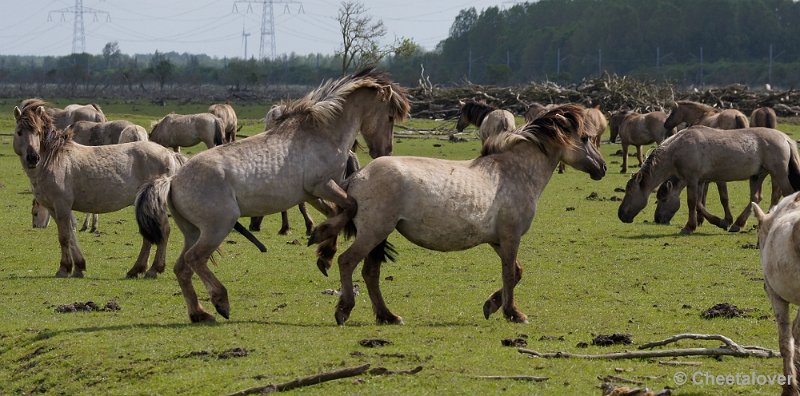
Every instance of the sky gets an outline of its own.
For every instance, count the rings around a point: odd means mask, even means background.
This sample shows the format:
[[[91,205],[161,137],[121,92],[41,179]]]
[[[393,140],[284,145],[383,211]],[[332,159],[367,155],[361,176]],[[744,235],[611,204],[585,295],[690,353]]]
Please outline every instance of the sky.
[[[85,53],[100,54],[106,43],[117,41],[121,51],[128,55],[174,51],[179,53],[204,54],[216,57],[243,57],[245,49],[243,33],[249,33],[246,39],[248,58],[259,56],[261,34],[262,2],[268,0],[82,0],[84,11]],[[73,45],[76,0],[33,0],[29,3],[16,0],[0,0],[0,55],[38,55],[61,56],[71,54]],[[410,38],[427,50],[431,50],[448,35],[449,29],[460,10],[474,6],[478,12],[489,6],[508,7],[520,1],[491,0],[362,0],[370,16],[383,21],[387,29],[384,44],[403,37]],[[333,54],[341,45],[336,17],[341,0],[273,0],[276,54]],[[270,55],[270,35],[265,38],[265,54]]]

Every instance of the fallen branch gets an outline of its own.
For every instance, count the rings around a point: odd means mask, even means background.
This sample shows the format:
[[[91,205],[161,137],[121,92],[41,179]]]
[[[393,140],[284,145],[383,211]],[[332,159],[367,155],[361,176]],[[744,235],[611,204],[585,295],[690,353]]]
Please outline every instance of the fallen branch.
[[[701,362],[681,361],[660,361],[657,363],[661,365],[676,366],[701,366],[702,364]]]
[[[541,353],[530,349],[518,348],[518,352],[544,358],[569,358],[592,359],[625,359],[693,356],[716,356],[753,357],[767,358],[780,357],[780,352],[757,346],[741,346],[727,337],[720,335],[690,334],[680,334],[664,340],[641,345],[638,349],[645,349],[668,344],[683,339],[719,340],[723,342],[725,346],[714,348],[689,348],[662,350],[613,352],[604,354],[576,354],[565,352]]]
[[[642,381],[639,381],[611,375],[604,376],[598,376],[597,378],[602,381],[609,383],[624,383],[638,385],[640,386],[644,384]]]
[[[418,366],[414,368],[409,370],[401,370],[393,371],[388,369],[384,367],[380,367],[369,370],[369,375],[412,375],[420,372],[423,368],[422,366]]]
[[[241,396],[260,393],[280,392],[302,387],[314,385],[333,380],[356,376],[364,373],[369,369],[370,365],[365,363],[365,365],[328,372],[318,374],[306,377],[295,379],[295,380],[279,384],[272,384],[265,386],[251,388],[232,393],[228,396]]]
[[[521,375],[517,376],[493,375],[489,375],[487,376],[476,376],[475,378],[483,379],[498,380],[514,380],[536,382],[541,382],[549,380],[549,377],[529,376],[525,376]]]

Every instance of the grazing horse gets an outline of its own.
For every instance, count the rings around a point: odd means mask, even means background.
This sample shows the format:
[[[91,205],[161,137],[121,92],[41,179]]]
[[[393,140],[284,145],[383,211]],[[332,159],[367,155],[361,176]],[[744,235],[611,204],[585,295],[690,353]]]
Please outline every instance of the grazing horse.
[[[514,288],[521,278],[522,268],[517,256],[520,240],[529,228],[535,214],[538,199],[560,160],[590,175],[592,179],[599,180],[605,175],[606,165],[600,153],[584,132],[582,106],[564,105],[551,108],[544,114],[514,131],[500,133],[491,137],[483,144],[481,156],[471,161],[456,161],[419,157],[384,157],[374,160],[345,182],[347,193],[358,202],[358,211],[345,223],[335,227],[330,219],[316,229],[310,241],[325,240],[324,236],[316,238],[317,231],[328,226],[327,232],[337,232],[347,224],[350,231],[358,231],[355,241],[338,259],[341,281],[341,295],[335,311],[337,324],[345,324],[355,304],[353,293],[352,274],[359,262],[365,260],[362,272],[378,324],[402,324],[402,318],[392,313],[383,300],[379,284],[381,263],[392,258],[395,252],[387,238],[395,229],[413,243],[436,251],[457,251],[488,243],[500,257],[502,264],[502,287],[488,298],[483,307],[485,318],[501,308],[506,319],[515,322],[527,322],[527,317],[514,305]]]
[[[149,137],[149,140],[179,152],[181,147],[190,147],[202,142],[209,148],[224,144],[224,136],[222,120],[210,113],[204,113],[188,115],[180,115],[172,113],[167,115],[155,124]]]
[[[148,141],[148,135],[146,130],[142,126],[133,124],[126,127],[121,131],[119,138],[119,144],[137,141]]]
[[[66,128],[70,125],[78,121],[106,122],[106,118],[102,110],[99,105],[93,103],[88,105],[71,104],[62,109],[55,108],[48,105],[44,110],[54,119],[54,124],[57,129],[62,130]],[[20,103],[19,107],[24,108],[30,103],[43,101],[38,98],[25,99]]]
[[[760,202],[760,187],[767,175],[772,177],[772,204],[777,203],[779,198],[800,188],[800,160],[795,142],[782,132],[766,128],[750,128],[727,131],[701,126],[692,126],[666,140],[653,151],[639,170],[627,183],[625,195],[618,210],[618,218],[625,223],[631,223],[636,215],[645,207],[650,193],[673,175],[686,182],[687,188],[687,199],[689,218],[681,233],[689,234],[696,230],[698,209],[713,224],[723,227],[722,220],[708,213],[699,197],[703,183],[749,180],[751,201]],[[745,226],[751,207],[747,205],[732,227],[735,232]]]
[[[542,114],[549,108],[553,105],[543,105],[537,102],[534,102],[529,106],[524,115],[525,122],[529,122],[537,118]]]
[[[309,202],[328,214],[335,214],[318,204],[317,197],[333,203],[342,209],[333,219],[335,224],[356,212],[356,203],[340,186],[345,170],[348,152],[361,132],[373,158],[392,154],[394,120],[407,117],[410,106],[403,90],[381,73],[372,69],[366,69],[358,73],[325,83],[302,98],[287,105],[276,126],[270,130],[196,155],[173,177],[162,177],[146,185],[137,199],[136,213],[141,233],[150,241],[162,240],[161,229],[168,223],[167,208],[184,236],[184,244],[174,268],[192,322],[206,322],[216,320],[200,304],[191,280],[194,272],[202,280],[218,313],[229,318],[230,307],[226,289],[207,266],[208,260],[241,216],[259,216],[283,211],[302,202]],[[335,247],[335,235],[326,242]]]
[[[467,101],[469,102],[459,101],[460,110],[456,128],[461,133],[468,125],[473,124],[479,128],[478,135],[481,141],[484,141],[490,136],[502,131],[510,131],[516,129],[514,115],[508,111],[499,109],[483,102]]]
[[[792,321],[789,304],[800,305],[800,194],[796,193],[783,198],[767,215],[754,201],[751,205],[759,224],[758,231],[758,244],[760,248],[760,259],[764,276],[764,287],[774,312],[778,328],[779,351],[783,359],[783,373],[788,380],[783,386],[783,395],[799,395],[797,374],[800,363],[800,314]]]
[[[609,142],[614,143],[617,137],[620,137],[622,148],[622,156],[623,160],[620,173],[627,173],[628,149],[631,145],[635,147],[640,168],[643,162],[642,146],[654,143],[660,144],[667,138],[675,133],[675,128],[669,129],[664,128],[664,123],[667,117],[666,113],[660,111],[656,111],[643,114],[628,110],[621,110],[613,114],[610,118],[610,133]]]
[[[32,185],[35,199],[50,211],[57,224],[61,251],[60,267],[55,277],[83,277],[86,266],[86,262],[80,250],[72,224],[72,210],[94,213],[105,213],[119,210],[133,203],[140,185],[161,175],[171,175],[178,169],[185,158],[156,144],[148,142],[138,142],[121,145],[85,146],[75,143],[69,130],[59,130],[55,128],[52,117],[45,110],[45,102],[31,99],[24,108],[15,107],[14,112],[16,123],[13,146]],[[150,252],[151,243],[143,239],[142,248],[134,266],[127,272],[127,277],[134,278],[145,272]],[[155,260],[144,276],[153,278],[164,269],[165,244],[158,244]]]
[[[208,112],[216,116],[222,120],[224,130],[225,134],[224,138],[225,142],[231,142],[235,141],[236,136],[238,120],[237,116],[233,108],[230,104],[224,103],[226,104],[213,104],[208,108]]]
[[[734,109],[721,110],[702,103],[686,100],[674,102],[671,112],[664,123],[664,128],[668,130],[675,128],[681,123],[685,123],[689,126],[698,125],[702,125],[719,129],[738,129],[750,127],[747,117],[739,111]]]
[[[775,129],[777,128],[777,116],[773,108],[767,107],[761,107],[754,110],[753,111],[750,116],[750,125],[754,127],[763,127]]]

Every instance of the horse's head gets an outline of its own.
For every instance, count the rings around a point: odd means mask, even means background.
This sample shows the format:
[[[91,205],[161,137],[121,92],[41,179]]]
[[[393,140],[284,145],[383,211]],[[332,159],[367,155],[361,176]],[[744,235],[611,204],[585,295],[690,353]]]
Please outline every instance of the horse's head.
[[[763,249],[765,245],[765,241],[773,227],[775,220],[786,214],[795,213],[800,207],[800,193],[794,193],[781,199],[776,205],[772,207],[768,213],[764,212],[757,203],[751,202],[751,208],[758,222],[758,238],[759,246]],[[796,225],[792,228],[792,232],[796,229]]]
[[[32,218],[32,228],[46,228],[50,221],[50,215],[48,210],[43,206],[35,199],[33,199],[31,212]]]
[[[459,104],[458,119],[456,125],[456,130],[461,133],[470,123],[467,115],[464,110],[466,104],[463,100],[459,100]]]
[[[593,180],[599,180],[604,177],[607,169],[604,159],[588,134],[584,133],[582,107],[571,105],[563,105],[548,111],[532,122],[535,123],[550,123],[562,132],[567,139],[560,160],[578,170],[588,173]]]
[[[25,101],[25,105],[21,110],[18,106],[14,108],[14,115],[16,122],[16,128],[13,140],[13,146],[15,153],[19,156],[23,167],[30,169],[36,168],[39,164],[42,158],[41,151],[42,143],[45,133],[53,129],[53,118],[46,112],[45,102],[38,100]]]
[[[609,142],[614,143],[616,139],[619,134],[619,129],[623,121],[627,115],[631,114],[631,110],[624,109],[612,113],[609,118],[609,124],[608,124],[610,132]]]
[[[286,105],[282,104],[277,105],[273,105],[270,109],[265,116],[265,130],[268,130],[278,125],[279,121],[285,112],[286,110]]]
[[[676,127],[684,121],[684,117],[683,113],[682,108],[676,101],[673,105],[668,117],[665,121],[663,126],[666,130],[670,130]]]
[[[362,117],[360,130],[369,150],[369,155],[373,158],[392,154],[393,146],[393,130],[395,122],[406,118],[410,109],[410,104],[401,89],[393,83],[387,81],[387,83],[376,88],[377,100],[365,107]]]
[[[618,210],[618,218],[624,223],[632,223],[636,215],[646,206],[649,193],[644,190],[643,183],[643,175],[641,171],[632,175],[626,186],[625,194]]]
[[[654,218],[655,223],[660,224],[668,225],[680,207],[680,191],[681,189],[678,185],[679,181],[676,177],[671,177],[658,188],[656,195],[657,203]]]

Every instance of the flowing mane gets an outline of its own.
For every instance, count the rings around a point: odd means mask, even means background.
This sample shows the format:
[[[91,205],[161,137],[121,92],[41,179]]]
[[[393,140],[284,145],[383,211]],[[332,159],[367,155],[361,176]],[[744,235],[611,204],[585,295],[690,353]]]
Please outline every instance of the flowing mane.
[[[319,87],[302,98],[286,105],[283,112],[276,119],[278,125],[290,118],[297,119],[302,123],[308,122],[318,126],[323,126],[333,121],[339,114],[348,95],[361,88],[373,88],[377,90],[383,101],[389,101],[396,119],[401,120],[406,118],[410,109],[410,104],[406,96],[406,90],[390,80],[385,73],[377,71],[372,68],[367,68],[357,73],[335,80],[328,80],[320,85]]]
[[[470,101],[470,102],[465,103],[461,109],[462,114],[464,114],[467,120],[474,123],[476,126],[480,127],[483,121],[488,114],[498,109],[497,107],[487,104],[483,102]]]
[[[686,100],[682,100],[677,102],[678,106],[683,106],[694,110],[698,110],[704,113],[713,114],[721,112],[721,110],[719,109],[703,103]]]
[[[648,155],[646,157],[639,170],[636,174],[641,175],[642,179],[640,180],[646,180],[651,176],[653,169],[658,163],[664,155],[664,154],[669,148],[671,143],[677,139],[673,138],[681,133],[677,133],[664,141],[659,145]]]
[[[66,143],[72,140],[73,132],[71,128],[67,128],[63,130],[59,130],[55,127],[53,118],[46,110],[48,107],[48,103],[38,98],[23,100],[19,118],[17,120],[17,128],[21,128],[37,132],[42,146],[41,149],[45,166],[57,159],[58,154]],[[45,111],[37,111],[41,106]]]
[[[498,134],[487,139],[482,148],[481,155],[483,156],[506,151],[518,143],[526,141],[537,145],[542,151],[546,152],[545,142],[549,141],[560,147],[573,145],[567,136],[572,132],[582,136],[586,135],[583,129],[584,119],[582,111],[583,107],[577,105],[567,104],[550,109],[539,117],[512,132]]]

